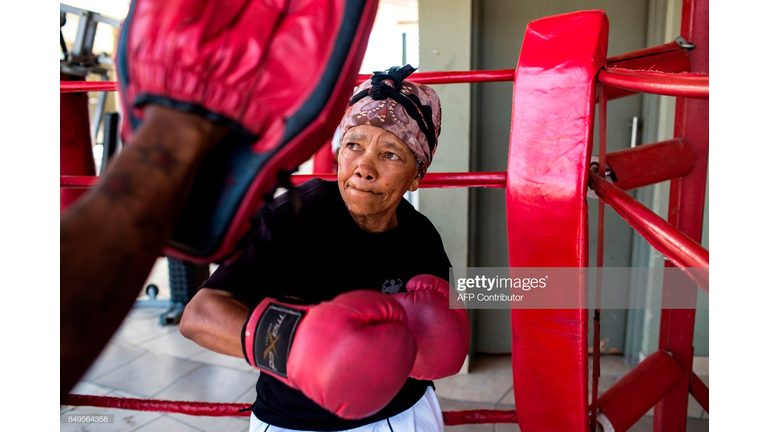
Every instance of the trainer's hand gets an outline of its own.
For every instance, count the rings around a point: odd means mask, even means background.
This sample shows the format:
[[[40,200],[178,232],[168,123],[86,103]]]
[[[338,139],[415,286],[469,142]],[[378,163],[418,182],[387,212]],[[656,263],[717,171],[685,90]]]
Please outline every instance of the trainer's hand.
[[[314,306],[290,304],[267,298],[252,311],[242,332],[244,353],[249,364],[279,379],[289,386],[300,390],[313,401],[341,418],[358,419],[372,415],[386,406],[403,386],[413,366],[416,355],[416,343],[408,327],[405,311],[393,298],[374,291],[362,290],[342,294],[330,301]]]
[[[408,326],[414,334],[417,344],[417,357],[410,376],[419,379],[438,379],[458,373],[466,357],[469,345],[470,331],[468,315],[466,309],[449,309],[449,286],[447,281],[433,275],[418,275],[409,280],[406,286],[408,292],[390,295],[404,307],[408,315]]]

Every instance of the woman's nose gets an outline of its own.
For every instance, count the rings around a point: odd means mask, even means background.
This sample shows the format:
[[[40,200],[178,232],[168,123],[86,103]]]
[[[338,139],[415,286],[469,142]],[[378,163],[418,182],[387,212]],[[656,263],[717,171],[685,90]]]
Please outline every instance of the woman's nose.
[[[367,151],[358,161],[354,174],[358,177],[367,180],[376,180],[378,175],[373,155]]]

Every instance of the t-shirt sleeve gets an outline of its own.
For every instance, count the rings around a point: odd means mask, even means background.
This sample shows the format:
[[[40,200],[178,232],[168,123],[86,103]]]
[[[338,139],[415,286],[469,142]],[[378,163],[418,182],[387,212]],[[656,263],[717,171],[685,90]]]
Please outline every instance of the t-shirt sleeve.
[[[255,305],[265,297],[277,295],[275,288],[278,284],[279,270],[285,263],[286,252],[293,244],[289,231],[279,216],[273,211],[268,209],[257,221],[257,225],[249,235],[246,248],[240,257],[232,261],[221,264],[208,280],[203,283],[201,287],[224,290],[230,292],[239,300],[251,306]]]

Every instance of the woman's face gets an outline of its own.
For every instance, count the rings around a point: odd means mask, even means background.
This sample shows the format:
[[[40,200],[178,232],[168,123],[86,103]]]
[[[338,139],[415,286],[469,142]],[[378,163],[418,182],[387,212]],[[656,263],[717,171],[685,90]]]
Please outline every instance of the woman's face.
[[[395,135],[381,128],[368,125],[360,125],[349,129],[345,135],[340,148],[338,158],[338,183],[342,197],[353,216],[364,217],[375,215],[392,216],[405,192],[409,190],[414,191],[418,188],[417,163],[410,149]]]

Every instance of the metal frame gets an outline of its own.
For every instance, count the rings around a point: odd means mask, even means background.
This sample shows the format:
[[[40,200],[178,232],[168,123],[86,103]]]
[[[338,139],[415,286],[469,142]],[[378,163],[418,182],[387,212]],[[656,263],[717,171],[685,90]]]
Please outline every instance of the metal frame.
[[[61,72],[79,76],[84,76],[88,73],[102,74],[107,72],[105,68],[100,68],[98,64],[111,64],[111,61],[100,55],[94,55],[93,48],[96,32],[97,24],[103,23],[119,29],[123,23],[119,20],[104,16],[98,13],[75,7],[63,4],[60,4],[61,23],[65,22],[64,15],[68,13],[80,16],[75,42],[73,44],[61,66]]]
[[[119,29],[122,25],[122,21],[102,15],[98,13],[60,3],[60,12],[62,27],[66,21],[65,14],[72,14],[80,16],[75,40],[71,49],[65,52],[65,58],[60,63],[60,72],[79,77],[84,77],[90,74],[98,74],[103,82],[109,82],[109,70],[100,65],[113,65],[112,59],[103,53],[96,55],[93,50],[97,27],[100,22]],[[95,142],[102,125],[106,101],[106,92],[98,94],[98,99],[91,127],[91,134],[92,142]]]

